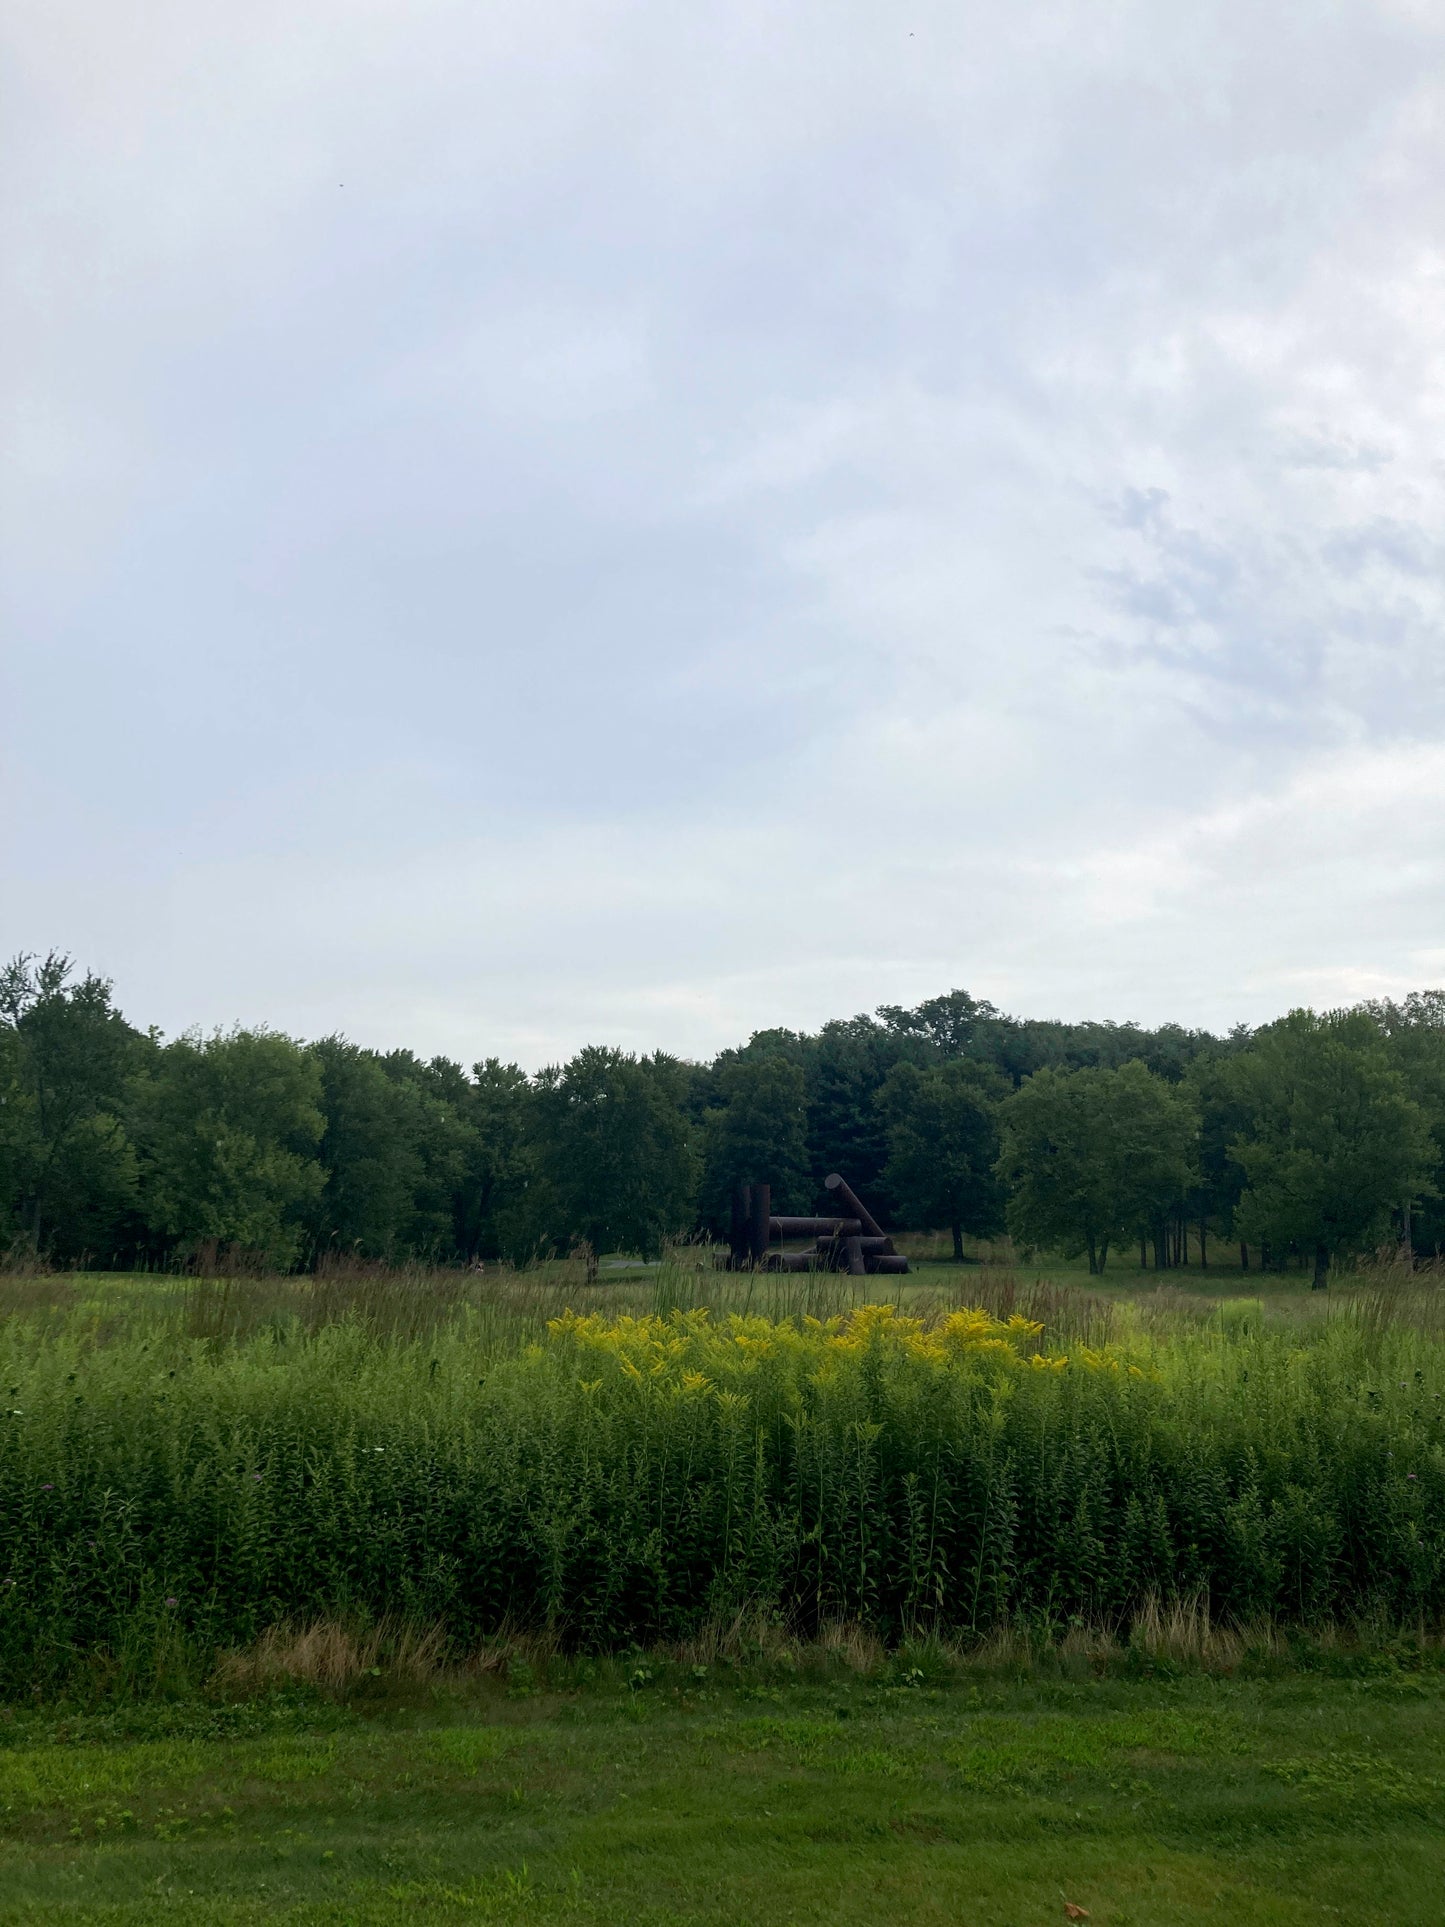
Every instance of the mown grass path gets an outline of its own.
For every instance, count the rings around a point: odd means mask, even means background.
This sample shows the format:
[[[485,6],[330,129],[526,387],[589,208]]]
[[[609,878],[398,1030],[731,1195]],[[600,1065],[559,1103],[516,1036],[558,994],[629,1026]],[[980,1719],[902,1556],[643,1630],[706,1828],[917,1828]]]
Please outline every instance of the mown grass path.
[[[1445,1685],[1438,1677],[1386,1674],[1376,1679],[1176,1680],[886,1687],[861,1681],[746,1689],[710,1679],[574,1695],[476,1698],[359,1713],[292,1701],[254,1709],[159,1709],[65,1721],[15,1715],[0,1725],[0,1920],[332,1924],[452,1921],[747,1924],[943,1923],[998,1927],[1064,1921],[1066,1898],[1102,1927],[1168,1927],[1169,1923],[1435,1922],[1445,1890]]]

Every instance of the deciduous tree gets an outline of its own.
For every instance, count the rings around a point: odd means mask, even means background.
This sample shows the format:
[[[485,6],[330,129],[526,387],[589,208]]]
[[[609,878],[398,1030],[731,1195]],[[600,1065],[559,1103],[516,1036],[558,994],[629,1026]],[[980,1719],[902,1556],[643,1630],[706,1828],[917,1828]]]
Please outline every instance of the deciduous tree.
[[[1401,1073],[1391,1065],[1378,1029],[1364,1013],[1297,1011],[1256,1033],[1251,1049],[1234,1060],[1233,1073],[1249,1112],[1249,1126],[1230,1148],[1247,1181],[1235,1215],[1241,1236],[1282,1249],[1292,1244],[1313,1257],[1313,1287],[1324,1289],[1333,1257],[1367,1247],[1388,1228],[1391,1209],[1402,1199],[1432,1191],[1435,1151],[1425,1110],[1410,1097]]]
[[[1103,1272],[1111,1244],[1120,1236],[1140,1232],[1178,1201],[1190,1180],[1197,1123],[1188,1101],[1140,1062],[1131,1062],[1112,1070],[1096,1068],[1070,1072],[1038,1070],[1002,1107],[1000,1173],[1011,1190],[1007,1219],[1015,1235],[1029,1244],[1059,1247],[1067,1254],[1087,1251],[1090,1273]]]
[[[998,1107],[1010,1089],[1006,1079],[992,1067],[961,1059],[924,1068],[907,1062],[894,1066],[878,1097],[887,1124],[889,1153],[885,1175],[905,1222],[924,1229],[945,1225],[951,1232],[955,1260],[963,1261],[963,1233],[987,1237],[1002,1229],[1004,1197],[996,1169],[999,1152]]]
[[[133,1106],[145,1208],[155,1230],[184,1247],[211,1240],[251,1248],[279,1264],[295,1262],[303,1240],[305,1214],[322,1190],[326,1176],[315,1154],[324,1130],[322,1069],[315,1056],[281,1033],[239,1029],[206,1037],[182,1036],[160,1051],[153,1073],[134,1091]]]
[[[72,960],[54,951],[42,960],[22,954],[0,970],[0,1209],[37,1249],[48,1246],[67,1257],[77,1257],[95,1239],[110,1239],[135,1198],[135,1160],[121,1117],[125,1085],[146,1044],[114,1007],[111,982],[89,972],[75,981]]]
[[[700,1162],[684,1107],[682,1066],[662,1055],[640,1059],[615,1049],[595,1046],[582,1049],[566,1066],[541,1073],[537,1082],[538,1158],[547,1192],[544,1221],[555,1238],[584,1240],[599,1254],[607,1249],[658,1255],[666,1238],[689,1229],[695,1220]]]

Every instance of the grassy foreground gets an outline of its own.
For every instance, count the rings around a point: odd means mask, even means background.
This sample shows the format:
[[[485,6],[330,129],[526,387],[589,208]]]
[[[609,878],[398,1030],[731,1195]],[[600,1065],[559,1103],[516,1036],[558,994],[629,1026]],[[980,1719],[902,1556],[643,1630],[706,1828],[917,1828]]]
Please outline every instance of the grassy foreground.
[[[1445,1887],[1445,1779],[1440,1746],[1445,1690],[1440,1677],[1383,1667],[1359,1677],[1189,1678],[932,1685],[915,1675],[745,1687],[717,1675],[586,1688],[563,1697],[471,1687],[465,1697],[359,1711],[295,1698],[242,1707],[153,1708],[60,1721],[13,1715],[0,1725],[0,1920],[316,1924],[474,1921],[595,1923],[965,1923],[1003,1927],[1068,1919],[1066,1900],[1103,1927],[1167,1927],[1168,1923],[1434,1922]]]

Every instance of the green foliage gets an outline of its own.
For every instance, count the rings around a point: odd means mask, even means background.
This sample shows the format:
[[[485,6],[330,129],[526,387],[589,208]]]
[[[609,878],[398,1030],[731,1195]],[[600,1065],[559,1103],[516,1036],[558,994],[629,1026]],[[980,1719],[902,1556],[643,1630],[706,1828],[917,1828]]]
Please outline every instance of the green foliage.
[[[1445,1252],[1445,990],[1414,992],[1399,1001],[1371,1002],[1360,1007],[1361,1013],[1369,1018],[1384,1043],[1389,1063],[1401,1074],[1412,1099],[1420,1105],[1429,1122],[1433,1144],[1433,1168],[1428,1189],[1418,1197],[1398,1200],[1405,1213],[1400,1228],[1403,1238],[1420,1250]]]
[[[891,1216],[883,1173],[889,1156],[885,1123],[876,1099],[890,1070],[904,1056],[914,1054],[922,1047],[901,1042],[869,1017],[860,1016],[849,1021],[826,1023],[815,1039],[809,1039],[805,1059],[814,1200],[826,1198],[822,1181],[835,1168],[888,1220]]]
[[[136,1089],[132,1109],[148,1212],[167,1235],[192,1245],[211,1240],[250,1247],[283,1264],[296,1258],[303,1235],[302,1214],[321,1194],[326,1177],[314,1154],[324,1132],[322,1067],[317,1058],[280,1033],[238,1030],[205,1038],[181,1037],[160,1051],[153,1072]]]
[[[1431,1188],[1435,1154],[1426,1113],[1410,1098],[1400,1073],[1390,1063],[1376,1027],[1364,1013],[1298,1011],[1257,1034],[1250,1051],[1232,1060],[1232,1077],[1249,1111],[1248,1129],[1229,1149],[1247,1178],[1235,1216],[1242,1236],[1283,1248],[1292,1244],[1315,1255],[1315,1285],[1324,1285],[1331,1257],[1343,1250],[1357,1250],[1385,1232],[1392,1207]]]
[[[0,1228],[25,1235],[39,1249],[53,1225],[60,1231],[54,1242],[65,1256],[76,1257],[92,1244],[110,1242],[136,1197],[136,1161],[118,1112],[126,1079],[141,1054],[143,1042],[113,1007],[110,983],[90,973],[75,983],[70,959],[52,951],[42,962],[21,954],[0,970]]]
[[[380,1056],[334,1036],[311,1047],[322,1074],[320,1103],[325,1125],[318,1150],[326,1181],[307,1217],[313,1248],[341,1247],[376,1257],[392,1258],[402,1254],[403,1228],[413,1215],[416,1195],[425,1175],[413,1092],[407,1085],[388,1075]]]
[[[997,1328],[981,1313],[929,1329],[875,1309],[827,1326],[682,1315],[634,1323],[564,1320],[546,1343],[490,1359],[467,1320],[415,1341],[385,1339],[345,1321],[308,1334],[292,1323],[225,1346],[173,1331],[0,1328],[0,1500],[8,1527],[0,1559],[0,1682],[10,1693],[89,1675],[154,1683],[178,1653],[211,1654],[285,1619],[440,1620],[463,1647],[505,1626],[542,1628],[585,1648],[680,1636],[759,1608],[804,1631],[855,1619],[890,1637],[911,1629],[982,1632],[1001,1623],[1123,1623],[1149,1599],[1204,1599],[1217,1617],[1312,1622],[1358,1613],[1409,1624],[1445,1610],[1445,1368],[1439,1343],[1338,1315],[1303,1334],[1242,1317],[1101,1353],[1080,1346],[1035,1362],[1036,1327]]]
[[[1003,1228],[1004,1195],[995,1169],[999,1155],[998,1106],[1009,1090],[1005,1078],[990,1066],[963,1059],[922,1068],[907,1061],[896,1066],[884,1083],[878,1097],[887,1124],[889,1153],[885,1176],[905,1222],[918,1227],[946,1226],[952,1233],[955,1258],[963,1259],[963,1233],[988,1237]]]
[[[423,1061],[407,1050],[387,1052],[381,1062],[402,1095],[418,1165],[418,1180],[411,1197],[409,1210],[399,1229],[399,1244],[407,1253],[432,1257],[452,1252],[460,1241],[469,1187],[469,1164],[475,1149],[475,1135],[469,1116],[474,1094],[473,1084],[460,1064],[440,1056]]]
[[[463,1257],[525,1256],[528,1248],[527,1194],[536,1174],[535,1148],[530,1133],[531,1083],[519,1067],[492,1057],[475,1065],[467,1109],[471,1132],[459,1225],[458,1246]]]
[[[1431,992],[1219,1038],[1178,1026],[1044,1023],[1012,1017],[962,990],[803,1031],[765,1030],[706,1065],[591,1048],[535,1077],[492,1056],[472,1065],[362,1048],[337,1035],[305,1047],[264,1031],[168,1044],[135,1031],[114,1008],[109,984],[54,956],[17,958],[0,973],[0,1243],[65,1263],[175,1267],[201,1242],[250,1247],[249,1265],[303,1263],[337,1251],[376,1261],[519,1261],[576,1243],[655,1254],[669,1236],[725,1228],[734,1184],[766,1179],[782,1210],[830,1209],[823,1177],[840,1169],[886,1225],[991,1233],[1007,1193],[1007,1222],[1025,1244],[1089,1253],[1097,1270],[1122,1238],[1153,1239],[1156,1267],[1189,1261],[1191,1235],[1253,1238],[1276,1260],[1313,1253],[1318,1268],[1394,1236],[1422,1251],[1445,1249],[1445,993]],[[997,1159],[991,1156],[991,1106],[1007,1090]]]
[[[640,1059],[614,1049],[589,1046],[563,1067],[540,1074],[536,1094],[541,1192],[537,1207],[541,1223],[554,1240],[584,1240],[594,1251],[623,1250],[656,1256],[666,1238],[687,1231],[694,1221],[700,1162],[683,1104],[683,1067],[663,1055]]]
[[[778,1052],[726,1054],[715,1068],[715,1090],[721,1102],[705,1116],[704,1217],[720,1232],[728,1225],[734,1186],[756,1182],[770,1182],[774,1211],[802,1213],[810,1203],[805,1075],[801,1063]]]
[[[1181,1088],[1200,1119],[1196,1184],[1190,1201],[1194,1216],[1224,1234],[1236,1231],[1235,1211],[1246,1180],[1232,1148],[1249,1127],[1253,1110],[1241,1079],[1236,1074],[1237,1054],[1198,1058],[1192,1066]]]
[[[1181,1199],[1192,1178],[1198,1121],[1186,1095],[1136,1061],[1114,1070],[1038,1071],[1002,1106],[1000,1171],[1011,1192],[1007,1218],[1016,1237],[1031,1245],[1057,1246],[1067,1253],[1088,1252],[1090,1272],[1103,1270],[1111,1243],[1125,1235],[1142,1234]]]

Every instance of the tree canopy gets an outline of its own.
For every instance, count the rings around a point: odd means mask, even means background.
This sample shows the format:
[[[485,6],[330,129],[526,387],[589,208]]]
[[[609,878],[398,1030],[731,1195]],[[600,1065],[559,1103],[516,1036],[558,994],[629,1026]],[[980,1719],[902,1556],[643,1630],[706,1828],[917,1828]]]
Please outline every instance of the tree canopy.
[[[1252,1263],[1304,1262],[1323,1280],[1332,1263],[1388,1238],[1430,1253],[1445,1247],[1445,991],[1215,1035],[1184,1027],[1018,1019],[962,990],[801,1031],[772,1028],[698,1065],[596,1045],[534,1075],[493,1055],[464,1064],[327,1036],[311,1044],[263,1028],[166,1039],[137,1029],[117,1010],[112,984],[55,953],[18,956],[0,972],[0,1242],[65,1264],[186,1264],[206,1244],[242,1246],[273,1264],[309,1264],[334,1251],[369,1259],[477,1263],[575,1248],[656,1253],[668,1238],[725,1230],[734,1184],[767,1180],[781,1210],[830,1211],[824,1176],[841,1169],[886,1227],[949,1232],[956,1256],[1007,1227],[1023,1245],[1087,1253],[1099,1270],[1127,1239],[1160,1269],[1206,1254],[1210,1237],[1235,1239]]]
[[[1092,1068],[1069,1073],[1042,1068],[1002,1106],[1000,1171],[1009,1188],[1008,1222],[1015,1236],[1029,1245],[1057,1247],[1067,1253],[1087,1252],[1090,1273],[1103,1272],[1111,1245],[1126,1235],[1141,1236],[1179,1201],[1190,1181],[1197,1152],[1197,1121],[1186,1096],[1137,1060],[1114,1069]]]
[[[1331,1259],[1342,1251],[1360,1248],[1385,1233],[1393,1207],[1431,1189],[1436,1155],[1426,1111],[1409,1095],[1403,1076],[1390,1062],[1377,1028],[1365,1012],[1316,1014],[1302,1009],[1265,1028],[1233,1065],[1233,1081],[1244,1097],[1249,1123],[1230,1149],[1247,1180],[1234,1216],[1243,1237],[1281,1247],[1294,1244],[1312,1255],[1316,1288],[1325,1284]]]
[[[938,1064],[899,1063],[885,1080],[878,1097],[887,1125],[888,1157],[884,1174],[901,1215],[908,1224],[945,1227],[951,1232],[955,1259],[964,1259],[964,1233],[989,1238],[1004,1227],[1004,1190],[997,1171],[999,1152],[998,1110],[1009,1088],[1005,1077],[992,1066],[961,1059]]]

